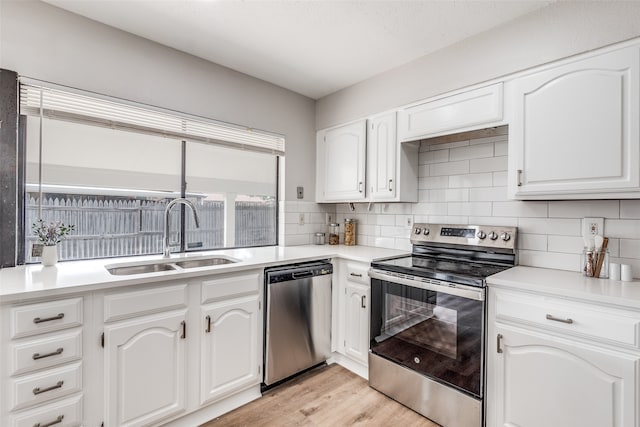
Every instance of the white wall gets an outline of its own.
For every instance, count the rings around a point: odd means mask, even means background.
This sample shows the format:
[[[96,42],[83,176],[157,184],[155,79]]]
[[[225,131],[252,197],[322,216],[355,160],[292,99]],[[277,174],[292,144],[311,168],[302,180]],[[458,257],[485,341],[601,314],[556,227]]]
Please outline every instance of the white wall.
[[[315,160],[311,154],[315,151],[314,101],[296,93],[110,27],[37,1],[4,1],[0,1],[0,68],[12,70],[21,75],[133,101],[283,134],[286,136],[286,152],[285,199],[295,199],[296,186],[305,186],[305,200],[315,200]]]
[[[395,69],[389,71],[320,99],[316,106],[316,130],[370,115],[453,90],[492,79],[541,64],[624,40],[640,36],[640,1],[635,1],[562,1],[494,29],[468,39]]]

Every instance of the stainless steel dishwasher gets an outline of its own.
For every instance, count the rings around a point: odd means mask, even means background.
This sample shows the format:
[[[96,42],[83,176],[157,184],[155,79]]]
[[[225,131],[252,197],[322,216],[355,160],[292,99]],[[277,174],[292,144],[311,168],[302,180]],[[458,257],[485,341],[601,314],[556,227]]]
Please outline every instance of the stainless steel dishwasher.
[[[327,261],[317,261],[308,263],[284,266],[265,269],[265,295],[266,299],[265,328],[264,384],[268,386],[304,370],[324,362],[331,355],[331,322],[332,264]]]

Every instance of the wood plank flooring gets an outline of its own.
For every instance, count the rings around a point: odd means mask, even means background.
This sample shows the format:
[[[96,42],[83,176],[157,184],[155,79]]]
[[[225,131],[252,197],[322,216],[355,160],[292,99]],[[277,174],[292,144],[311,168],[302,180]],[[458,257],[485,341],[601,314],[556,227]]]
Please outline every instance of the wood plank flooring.
[[[297,378],[264,393],[262,398],[206,423],[201,427],[280,426],[308,426],[312,427],[337,426],[408,426],[437,427],[437,425],[411,410],[369,387],[367,381],[337,364],[321,367],[302,375]]]

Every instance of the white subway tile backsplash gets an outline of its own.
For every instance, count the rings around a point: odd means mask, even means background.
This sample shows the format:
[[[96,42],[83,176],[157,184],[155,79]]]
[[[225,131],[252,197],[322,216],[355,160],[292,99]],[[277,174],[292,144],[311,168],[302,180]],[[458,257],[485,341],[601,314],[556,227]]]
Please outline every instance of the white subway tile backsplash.
[[[422,145],[428,144],[430,151],[434,151],[445,150],[450,151],[450,149],[454,149],[460,147],[465,147],[470,145],[469,140],[461,140],[463,141],[458,141],[446,143],[422,143]]]
[[[385,214],[412,214],[412,203],[386,203],[381,205],[380,213]]]
[[[374,241],[374,246],[379,247],[392,249],[395,248],[395,239],[390,237],[375,237],[373,241]]]
[[[605,232],[606,237],[614,237],[622,239],[640,239],[640,220],[613,220],[605,219],[605,225],[604,223]],[[640,254],[638,257],[640,258]]]
[[[620,239],[619,242],[620,247],[619,250],[619,256],[627,258],[640,258],[640,240],[624,239]]]
[[[575,271],[580,271],[580,254],[568,254],[551,252],[524,250],[519,250],[519,265],[523,265],[555,269]]]
[[[430,165],[430,176],[440,176],[458,174],[468,174],[470,171],[470,164],[468,160],[463,160],[465,161],[461,161],[442,163],[438,163]]]
[[[408,238],[410,234],[410,227],[386,226],[380,226],[380,230],[379,235],[383,237],[404,238]]]
[[[474,188],[468,189],[468,201],[489,201],[496,202],[504,201],[508,200],[507,187],[482,187],[478,188]]]
[[[547,235],[535,234],[531,234],[519,233],[517,238],[518,240],[517,245],[519,250],[528,250],[543,251],[547,251],[548,247],[547,246]]]
[[[576,254],[580,254],[583,250],[584,244],[582,236],[566,236],[548,235],[548,251],[553,252],[572,253]]]
[[[457,189],[437,189],[429,190],[429,198],[425,201],[432,202],[442,202],[465,201],[469,201],[469,197],[470,191],[468,188],[461,188]]]
[[[449,150],[445,150],[439,149],[441,150],[422,152],[419,155],[419,164],[425,164],[427,165],[437,163],[443,163],[449,161]]]
[[[443,203],[418,203],[413,205],[413,213],[414,215],[418,214],[423,215],[447,215],[447,203],[441,202]]]
[[[533,234],[551,234],[565,236],[581,236],[581,219],[560,219],[538,218],[519,218],[519,232]]]
[[[505,170],[504,172],[493,172],[493,180],[492,185],[495,186],[507,186],[508,184],[508,174]]]
[[[494,145],[494,152],[495,156],[507,156],[508,152],[508,143],[506,140],[501,142],[496,142]]]
[[[448,186],[451,188],[463,188],[486,187],[491,186],[493,181],[491,173],[475,173],[477,174],[455,175],[449,176],[449,181]]]
[[[473,173],[492,172],[507,171],[507,156],[501,156],[499,157],[492,157],[480,159],[473,159],[469,161],[469,172]]]
[[[481,216],[487,216],[491,215],[492,206],[491,202],[449,202],[447,208],[447,215],[463,215],[470,216],[468,215]]]
[[[620,202],[617,200],[595,200],[587,201],[580,200],[576,201],[549,201],[549,217],[568,218],[599,217],[617,219],[620,217]]]
[[[468,216],[468,224],[482,225],[493,226],[499,226],[518,227],[518,218],[514,217],[512,218],[502,217],[498,218],[491,216],[480,217],[476,216]]]
[[[492,144],[501,143],[506,143],[508,140],[508,135],[494,135],[496,136],[491,136],[482,138],[478,138],[470,140],[470,145],[485,144],[494,143]]]
[[[620,219],[640,219],[640,200],[620,200]]]
[[[454,148],[450,150],[449,160],[452,161],[483,158],[493,157],[494,153],[494,146],[491,142],[491,144],[487,144],[471,145],[467,147]]]
[[[547,202],[539,201],[508,201],[504,202],[493,202],[493,216],[500,217],[504,216],[507,217],[542,217],[546,218],[547,216],[548,207]]]
[[[418,185],[419,189],[430,189],[449,188],[449,177],[445,176],[440,176],[438,177],[419,177]]]

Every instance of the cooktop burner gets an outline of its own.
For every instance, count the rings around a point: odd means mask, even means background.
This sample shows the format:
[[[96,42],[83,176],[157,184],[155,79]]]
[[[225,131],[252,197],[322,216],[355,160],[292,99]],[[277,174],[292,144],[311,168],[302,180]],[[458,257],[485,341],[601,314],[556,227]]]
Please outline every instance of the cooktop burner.
[[[434,279],[480,287],[484,287],[486,277],[504,270],[510,268],[512,265],[498,265],[482,264],[465,261],[446,260],[421,256],[410,256],[377,261],[372,263],[373,268],[421,277]]]
[[[468,285],[484,288],[486,277],[509,268],[515,265],[517,228],[513,227],[435,224],[414,224],[411,236],[413,250],[411,255],[375,261],[371,264],[374,269]]]

